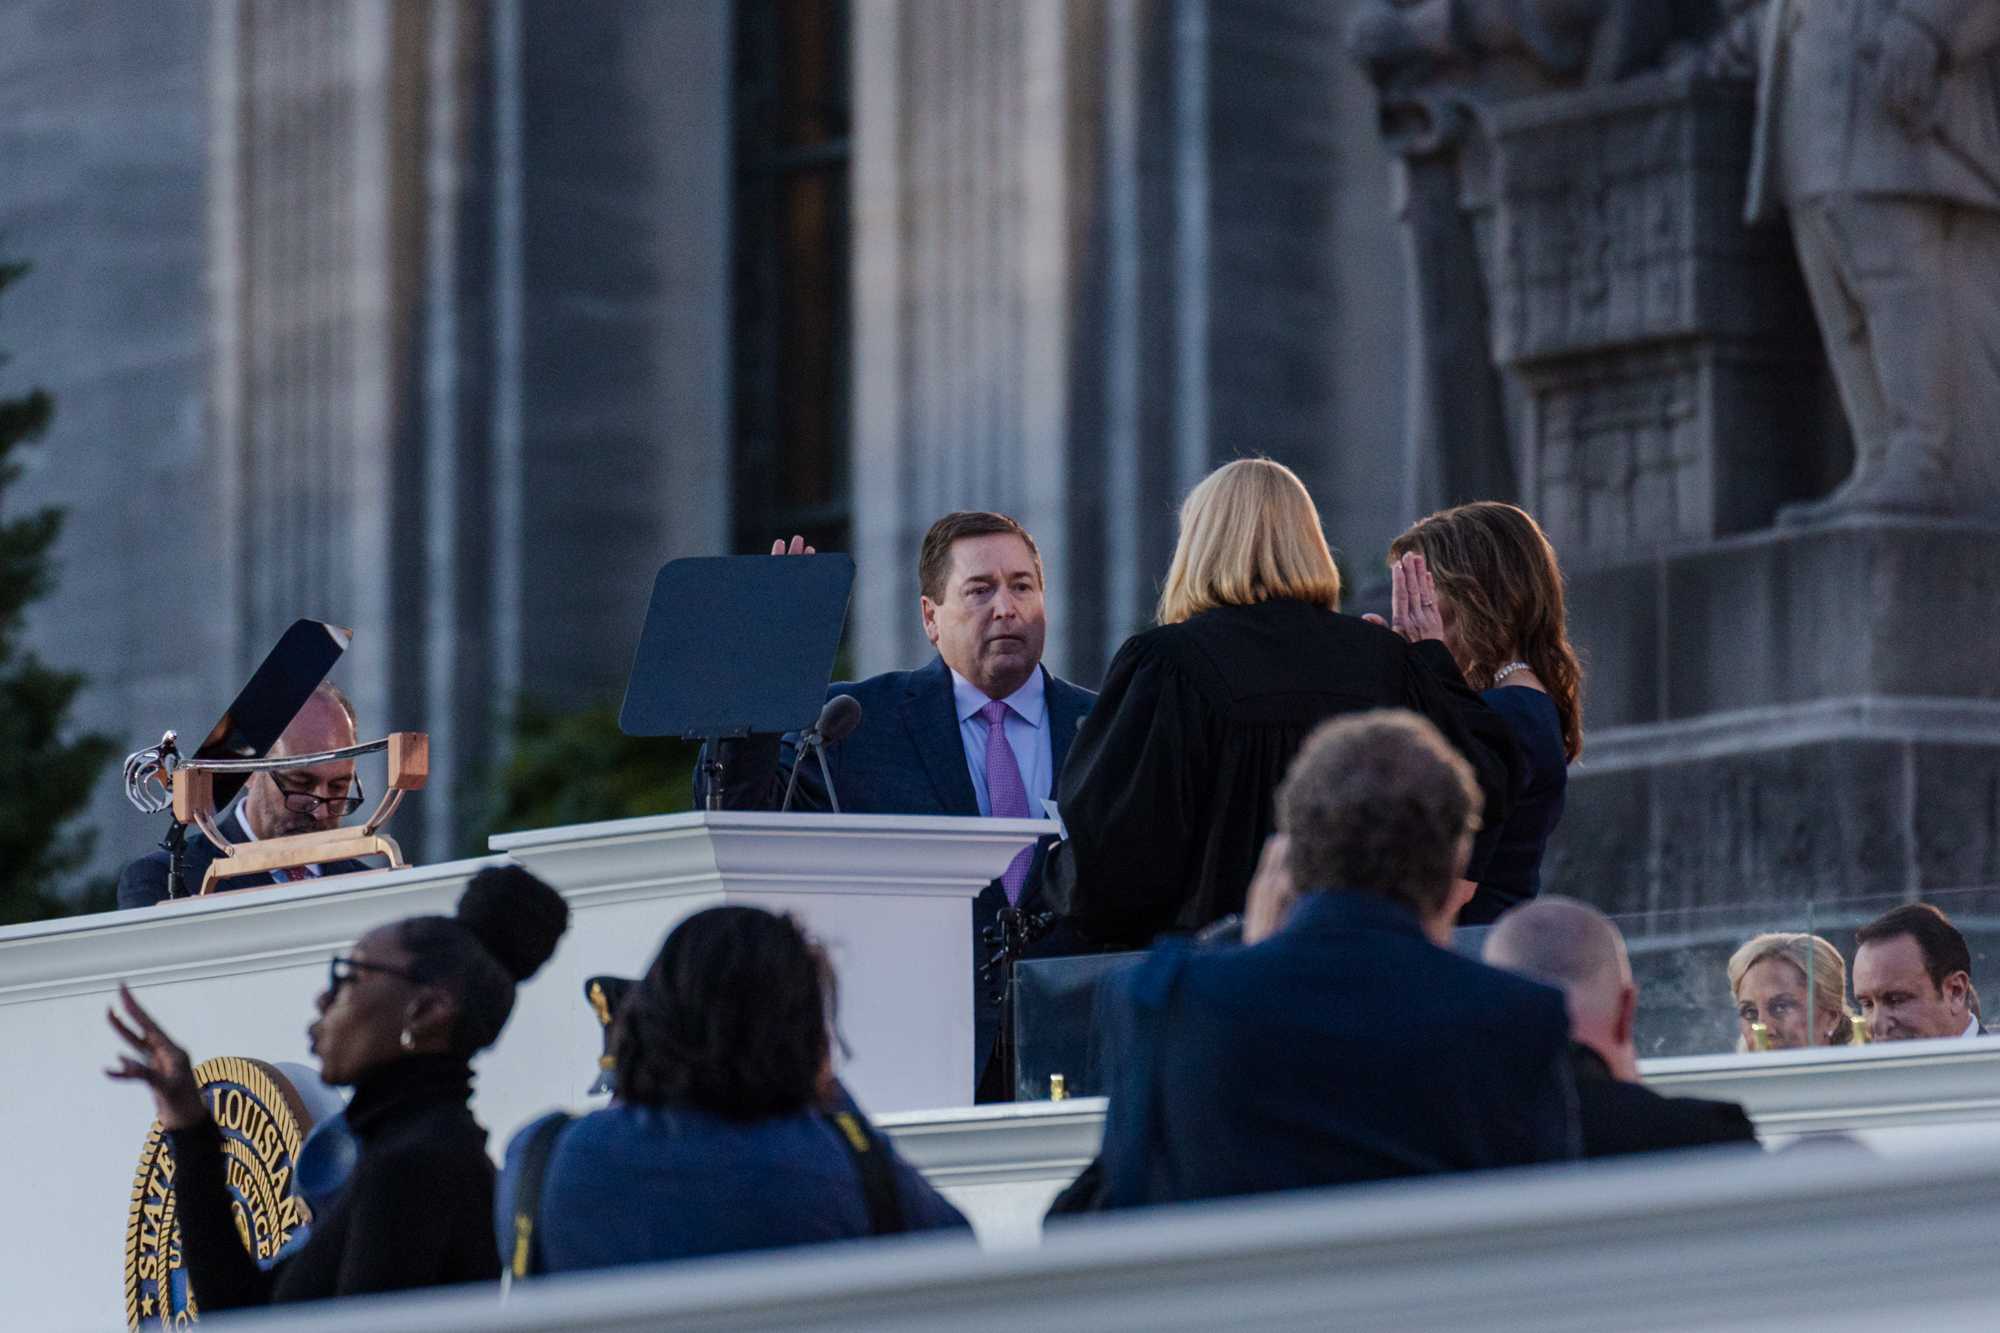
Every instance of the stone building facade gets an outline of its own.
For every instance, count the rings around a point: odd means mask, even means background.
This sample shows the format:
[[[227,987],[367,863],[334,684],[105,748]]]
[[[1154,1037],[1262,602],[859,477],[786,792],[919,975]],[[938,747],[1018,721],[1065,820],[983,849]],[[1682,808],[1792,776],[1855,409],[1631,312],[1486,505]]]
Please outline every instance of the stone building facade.
[[[914,546],[932,516],[954,506],[1017,511],[1041,537],[1051,570],[1052,662],[1086,680],[1149,614],[1181,491],[1218,459],[1254,450],[1286,459],[1313,481],[1351,574],[1369,572],[1399,521],[1399,277],[1367,93],[1342,54],[1339,10],[1308,0],[676,1],[575,6],[544,0],[232,0],[160,11],[5,0],[0,168],[21,185],[0,203],[0,238],[41,267],[0,309],[11,374],[58,394],[59,424],[20,498],[70,506],[61,585],[31,625],[38,648],[93,675],[80,720],[132,743],[205,727],[283,624],[306,614],[353,626],[356,643],[338,672],[370,733],[412,726],[433,734],[434,785],[397,826],[419,856],[454,853],[516,698],[574,707],[618,698],[653,569],[675,555],[751,548],[766,523],[844,534],[861,562],[848,654],[862,670],[906,662],[923,648],[915,613]],[[107,780],[92,812],[106,869],[154,836]],[[814,134],[761,129],[805,98]],[[829,268],[852,277],[833,301],[799,275]],[[839,205],[812,231],[798,181]],[[789,402],[815,376],[824,402]]]

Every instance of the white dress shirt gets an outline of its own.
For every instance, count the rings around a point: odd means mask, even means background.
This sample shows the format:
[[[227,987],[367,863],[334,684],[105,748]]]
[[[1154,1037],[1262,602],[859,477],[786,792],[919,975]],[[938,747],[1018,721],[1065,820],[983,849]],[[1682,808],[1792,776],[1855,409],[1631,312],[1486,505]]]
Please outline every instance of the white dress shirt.
[[[1003,701],[1009,706],[1002,731],[1014,754],[1031,804],[1030,817],[1042,818],[1039,803],[1051,794],[1053,764],[1044,674],[1039,664],[1024,684]],[[954,697],[964,751],[980,815],[991,814],[986,778],[987,723],[978,715],[990,701],[989,697],[953,669]]]

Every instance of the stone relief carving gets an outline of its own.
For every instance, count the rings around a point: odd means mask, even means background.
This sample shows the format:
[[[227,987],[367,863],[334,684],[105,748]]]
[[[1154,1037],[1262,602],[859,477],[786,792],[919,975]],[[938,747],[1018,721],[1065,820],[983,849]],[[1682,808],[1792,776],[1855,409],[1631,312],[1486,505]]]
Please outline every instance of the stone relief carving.
[[[1506,104],[1555,91],[1608,84],[1656,60],[1675,41],[1703,33],[1713,26],[1713,0],[1365,0],[1350,24],[1349,46],[1377,86],[1383,134],[1395,157],[1397,206],[1409,259],[1411,283],[1409,449],[1413,513],[1474,498],[1520,496],[1522,464],[1517,443],[1524,404],[1493,363],[1490,312],[1495,293],[1493,112]]]

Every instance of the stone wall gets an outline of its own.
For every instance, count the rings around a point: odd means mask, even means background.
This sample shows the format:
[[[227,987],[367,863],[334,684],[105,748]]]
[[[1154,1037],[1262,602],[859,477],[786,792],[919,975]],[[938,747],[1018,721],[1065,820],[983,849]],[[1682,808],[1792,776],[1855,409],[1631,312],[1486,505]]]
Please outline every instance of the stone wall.
[[[1526,405],[1521,444],[1529,503],[1571,565],[1766,528],[1784,502],[1821,493],[1844,471],[1847,454],[1810,310],[1784,228],[1743,225],[1754,99],[1748,85],[1656,74],[1602,88],[1516,102],[1495,112],[1497,211],[1494,356],[1524,387]]]

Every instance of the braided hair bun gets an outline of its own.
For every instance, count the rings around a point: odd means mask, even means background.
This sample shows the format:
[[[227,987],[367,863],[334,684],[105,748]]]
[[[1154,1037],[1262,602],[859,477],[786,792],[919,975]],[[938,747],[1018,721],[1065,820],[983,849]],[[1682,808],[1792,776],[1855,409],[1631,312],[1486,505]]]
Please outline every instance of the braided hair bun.
[[[547,884],[521,867],[509,865],[480,870],[469,882],[457,905],[456,918],[485,948],[517,984],[528,980],[549,960],[568,925],[569,909],[563,898]]]

